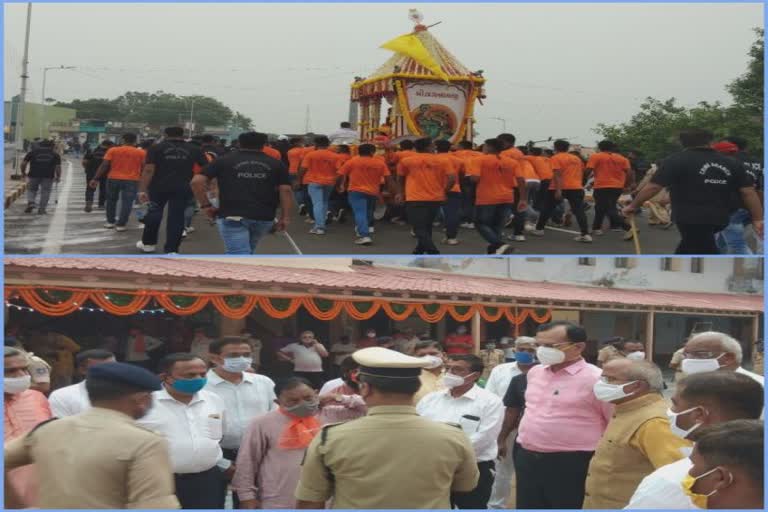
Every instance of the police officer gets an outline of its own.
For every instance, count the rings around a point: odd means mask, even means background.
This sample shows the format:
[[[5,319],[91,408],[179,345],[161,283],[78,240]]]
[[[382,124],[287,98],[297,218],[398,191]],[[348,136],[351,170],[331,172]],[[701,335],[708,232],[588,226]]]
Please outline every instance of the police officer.
[[[296,495],[298,509],[322,509],[331,497],[334,509],[450,509],[450,492],[470,492],[476,487],[479,477],[475,455],[469,440],[459,426],[437,423],[418,416],[413,405],[413,396],[420,387],[419,375],[427,361],[379,347],[372,347],[357,351],[352,356],[360,366],[358,378],[361,394],[368,407],[368,416],[350,422],[326,426],[308,447]]]
[[[54,180],[59,182],[61,174],[61,156],[54,151],[54,143],[49,140],[41,142],[40,147],[31,151],[25,155],[21,167],[22,175],[27,176],[28,188],[27,193],[28,205],[24,213],[33,213],[38,189],[40,189],[40,200],[38,208],[38,214],[43,215],[47,213],[46,209]],[[29,173],[26,172],[29,165]]]
[[[28,434],[5,445],[5,471],[35,462],[40,483],[37,508],[60,509],[108,509],[125,508],[148,509],[178,509],[180,504],[174,494],[173,476],[166,443],[161,437],[137,426],[134,421],[144,416],[152,405],[152,391],[161,389],[160,380],[145,369],[124,363],[106,363],[90,368],[85,384],[93,408],[79,415],[42,423]],[[6,494],[6,508],[15,505],[15,496]]]
[[[94,179],[108,149],[115,145],[113,141],[106,139],[99,146],[92,151],[88,149],[83,158],[82,163],[86,176],[86,184],[88,184]],[[105,174],[99,178],[99,187],[98,208],[103,209],[106,203],[107,175]],[[93,202],[96,189],[86,186],[85,193],[86,204],[84,212],[89,213],[93,210]]]

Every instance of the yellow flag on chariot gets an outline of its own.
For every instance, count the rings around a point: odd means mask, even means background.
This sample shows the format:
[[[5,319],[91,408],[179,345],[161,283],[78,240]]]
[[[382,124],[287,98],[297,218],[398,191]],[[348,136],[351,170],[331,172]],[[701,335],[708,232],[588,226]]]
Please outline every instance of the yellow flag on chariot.
[[[387,49],[397,53],[403,54],[413,59],[424,67],[443,80],[448,81],[448,76],[431,55],[419,38],[414,34],[407,34],[395,38],[381,45],[381,48]]]

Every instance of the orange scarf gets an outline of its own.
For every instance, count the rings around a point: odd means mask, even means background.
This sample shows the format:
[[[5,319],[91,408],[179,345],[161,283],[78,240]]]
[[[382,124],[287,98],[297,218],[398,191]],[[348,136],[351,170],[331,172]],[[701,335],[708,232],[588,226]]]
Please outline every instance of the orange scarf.
[[[279,408],[280,412],[292,420],[280,435],[279,446],[284,449],[305,449],[319,431],[321,427],[319,420],[314,416],[308,417],[297,417]]]

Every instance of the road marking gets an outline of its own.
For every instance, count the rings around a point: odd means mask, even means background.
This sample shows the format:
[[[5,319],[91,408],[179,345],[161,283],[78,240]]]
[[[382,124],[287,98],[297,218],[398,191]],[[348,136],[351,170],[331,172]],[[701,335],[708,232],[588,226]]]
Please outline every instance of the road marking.
[[[62,241],[65,235],[67,220],[67,211],[69,204],[69,197],[72,186],[73,178],[73,166],[70,160],[66,160],[67,169],[61,189],[57,186],[55,188],[58,192],[57,197],[53,198],[56,205],[51,223],[50,223],[41,252],[43,254],[56,254],[60,253]]]
[[[579,231],[568,230],[566,229],[548,226],[546,226],[545,229],[556,231],[574,234],[579,235],[582,233]]]

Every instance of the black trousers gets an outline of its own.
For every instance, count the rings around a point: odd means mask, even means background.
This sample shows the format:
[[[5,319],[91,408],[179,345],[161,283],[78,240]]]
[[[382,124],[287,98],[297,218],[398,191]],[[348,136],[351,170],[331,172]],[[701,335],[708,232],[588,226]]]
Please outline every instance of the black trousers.
[[[611,228],[621,228],[628,232],[631,228],[624,218],[619,213],[617,207],[617,202],[622,193],[622,189],[606,188],[601,189],[594,189],[595,210],[595,214],[593,222],[593,230],[602,229],[604,217],[608,216]]]
[[[222,448],[223,457],[228,460],[235,464],[237,457],[238,450],[226,449]],[[221,479],[222,483],[221,487],[222,491],[222,502],[226,502],[226,496],[228,488],[230,483],[228,479],[221,472]],[[239,509],[240,502],[238,497],[234,489],[232,494],[233,500],[233,509],[235,510]]]
[[[406,210],[408,221],[413,228],[415,234],[418,241],[417,245],[413,252],[414,255],[429,254],[440,254],[432,239],[432,232],[433,224],[443,203],[439,202],[410,202],[406,204]]]
[[[551,180],[541,180],[538,192],[533,205],[534,209],[539,212],[543,209],[543,207],[546,202],[546,197],[549,191]]]
[[[191,189],[187,187],[167,190],[159,189],[149,189],[150,206],[144,220],[144,229],[141,241],[146,245],[156,245],[166,205],[168,206],[168,213],[166,221],[166,240],[164,249],[166,253],[177,253],[181,244],[185,221],[185,210],[192,194]]]
[[[198,473],[182,474],[175,474],[174,477],[176,489],[176,495],[179,500],[182,509],[223,509],[225,505],[225,496],[221,494],[222,480],[222,471],[215,465],[212,469]]]
[[[519,189],[515,188],[514,191],[514,202],[512,212],[514,215],[513,223],[514,233],[515,236],[519,236],[524,234],[524,230],[526,222],[527,214],[526,210],[520,211],[517,209],[521,199]]]
[[[294,376],[303,378],[307,380],[312,384],[314,389],[319,390],[321,389],[325,381],[324,372],[298,372],[294,371]]]
[[[97,169],[92,171],[86,171],[86,186],[85,197],[86,201],[91,203],[94,201],[94,197],[96,190],[87,185],[92,181],[96,174]],[[99,189],[98,206],[103,207],[106,202],[106,198],[107,176],[105,175],[99,180],[98,191]]]
[[[464,493],[451,493],[451,502],[452,508],[465,509],[486,509],[491,495],[494,482],[495,468],[495,461],[486,461],[477,463],[480,474],[478,483],[476,487],[473,491]]]
[[[543,453],[526,450],[520,444],[515,444],[513,455],[515,469],[517,492],[516,509],[581,509],[583,505],[588,467],[594,452],[565,452]]]
[[[571,207],[571,210],[578,223],[582,235],[586,235],[589,233],[586,215],[584,208],[584,190],[581,189],[577,190],[563,190],[562,195],[563,199],[567,199]],[[537,230],[543,230],[556,208],[560,202],[555,199],[555,190],[548,190],[544,197],[544,201],[536,227]]]
[[[677,228],[681,235],[681,240],[674,254],[696,255],[711,254],[721,254],[715,241],[715,235],[724,229],[728,225],[715,225],[683,224],[677,223]]]

